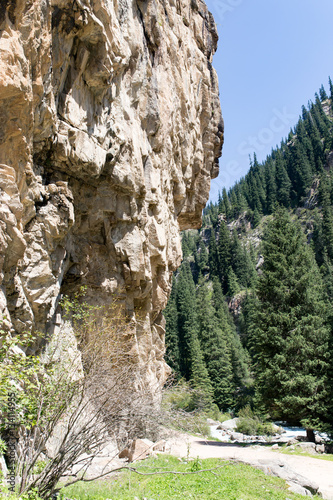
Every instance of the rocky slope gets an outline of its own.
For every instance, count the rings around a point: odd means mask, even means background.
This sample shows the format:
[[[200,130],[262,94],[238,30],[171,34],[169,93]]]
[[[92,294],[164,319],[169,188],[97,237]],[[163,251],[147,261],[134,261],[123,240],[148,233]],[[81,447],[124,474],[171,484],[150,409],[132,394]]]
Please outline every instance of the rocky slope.
[[[201,224],[201,211],[207,201],[211,178],[216,177],[223,139],[223,124],[220,108],[217,77],[211,63],[218,39],[213,18],[201,0],[2,0],[0,9],[0,311],[12,332],[19,334],[28,329],[53,332],[63,325],[58,301],[63,293],[72,293],[82,285],[87,285],[87,300],[93,303],[109,303],[117,291],[134,321],[139,310],[141,319],[137,324],[137,347],[141,361],[146,363],[149,380],[163,380],[167,370],[164,360],[164,320],[161,313],[169,295],[171,274],[181,262],[179,230],[197,227]]]

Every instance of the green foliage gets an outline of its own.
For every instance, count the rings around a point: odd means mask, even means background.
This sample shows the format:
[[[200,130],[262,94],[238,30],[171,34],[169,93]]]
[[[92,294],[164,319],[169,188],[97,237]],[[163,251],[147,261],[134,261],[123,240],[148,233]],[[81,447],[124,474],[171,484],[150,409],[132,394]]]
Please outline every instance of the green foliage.
[[[188,499],[223,500],[237,500],[241,499],[252,500],[264,499],[277,500],[295,500],[305,498],[300,495],[292,493],[282,479],[266,475],[262,472],[247,465],[213,459],[178,460],[179,458],[168,455],[160,455],[156,458],[150,458],[141,463],[136,465],[137,471],[151,474],[146,476],[137,474],[126,470],[111,477],[111,480],[97,481],[90,483],[79,483],[63,491],[63,500],[67,497],[79,500],[102,500],[111,499],[132,500],[135,496],[141,499],[180,500]],[[165,474],[166,470],[181,473],[193,473],[191,474]],[[198,473],[198,467],[202,470],[213,470]]]
[[[269,386],[273,387],[272,400],[267,404],[274,415],[279,415],[284,404],[288,419],[292,415],[310,426],[301,410],[307,400],[312,418],[312,425],[324,425],[333,410],[328,402],[333,392],[333,369],[329,373],[327,357],[332,356],[333,306],[333,185],[328,167],[328,155],[333,148],[333,121],[332,102],[328,113],[327,95],[323,86],[313,101],[302,107],[301,117],[286,139],[260,164],[255,154],[250,159],[250,171],[227,192],[223,189],[216,204],[210,203],[204,210],[204,226],[200,233],[190,231],[184,234],[183,241],[186,246],[185,261],[175,280],[176,301],[173,296],[167,310],[167,334],[168,350],[175,353],[169,364],[188,380],[191,376],[191,350],[196,353],[198,374],[207,372],[215,401],[222,410],[237,409],[249,402],[261,404],[257,396],[269,397]],[[273,251],[272,256],[265,257],[264,267],[256,269],[261,248],[258,244],[264,226],[263,217],[275,212],[278,206],[294,211],[307,229],[307,238],[314,250],[319,271],[303,236],[299,237],[286,227],[286,233],[277,231],[273,247],[267,250],[267,241],[263,245],[267,252]],[[276,272],[266,277],[268,263],[277,258]],[[293,354],[296,361],[292,376],[287,371]],[[258,286],[259,296],[254,292],[263,269],[264,273]],[[277,257],[274,246],[281,247],[281,256]],[[283,391],[290,394],[278,402]],[[268,296],[260,295],[264,282],[268,286],[262,293]],[[313,366],[318,355],[318,372]],[[330,93],[333,97],[333,85],[330,78]],[[304,205],[303,212],[295,208]],[[227,302],[234,317],[230,317]],[[264,379],[268,373],[266,390]],[[274,360],[270,367],[270,355]],[[324,404],[320,413],[320,401]],[[292,251],[288,253],[288,243]],[[179,348],[177,355],[177,337]]]
[[[258,415],[254,414],[250,406],[248,405],[239,411],[239,418],[237,424],[236,431],[250,436],[271,436],[277,433],[274,428],[272,423],[263,421]]]
[[[325,307],[321,278],[310,248],[306,243],[305,237],[300,226],[292,220],[284,209],[278,209],[273,220],[268,224],[264,234],[263,251],[264,260],[263,273],[258,284],[257,292],[259,301],[257,310],[253,317],[254,322],[251,338],[251,347],[255,363],[257,389],[265,406],[273,418],[301,421],[305,427],[318,429],[327,419],[330,405],[329,401],[328,386],[329,351],[328,347],[329,333],[324,323]]]

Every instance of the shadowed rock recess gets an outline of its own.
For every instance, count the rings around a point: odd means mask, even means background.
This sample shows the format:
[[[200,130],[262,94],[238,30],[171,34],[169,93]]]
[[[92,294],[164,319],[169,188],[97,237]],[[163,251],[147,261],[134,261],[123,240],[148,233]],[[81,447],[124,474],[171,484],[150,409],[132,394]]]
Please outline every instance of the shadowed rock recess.
[[[147,379],[163,383],[168,370],[164,360],[164,320],[161,312],[165,306],[170,292],[171,276],[181,261],[180,229],[200,227],[202,210],[208,198],[211,179],[217,176],[223,138],[223,123],[220,108],[217,77],[211,63],[218,39],[215,23],[205,4],[199,0],[0,0],[0,310],[12,332],[19,334],[28,330],[55,332],[63,326],[58,302],[62,294],[72,294],[83,285],[87,286],[87,300],[91,303],[109,303],[117,290],[133,320],[141,313],[136,329],[137,348],[140,361],[147,364]]]

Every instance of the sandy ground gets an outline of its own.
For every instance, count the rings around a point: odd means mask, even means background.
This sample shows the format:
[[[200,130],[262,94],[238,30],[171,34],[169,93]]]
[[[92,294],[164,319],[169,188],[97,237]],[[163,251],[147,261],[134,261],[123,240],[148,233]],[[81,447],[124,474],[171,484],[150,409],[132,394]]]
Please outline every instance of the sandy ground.
[[[307,457],[287,455],[271,450],[270,446],[253,446],[245,447],[234,444],[211,441],[205,441],[201,438],[189,435],[180,434],[168,440],[171,446],[171,454],[176,456],[185,457],[188,455],[193,458],[214,458],[235,459],[249,464],[261,459],[270,459],[275,460],[279,459],[288,465],[297,473],[310,479],[318,484],[323,498],[333,500],[333,462]]]

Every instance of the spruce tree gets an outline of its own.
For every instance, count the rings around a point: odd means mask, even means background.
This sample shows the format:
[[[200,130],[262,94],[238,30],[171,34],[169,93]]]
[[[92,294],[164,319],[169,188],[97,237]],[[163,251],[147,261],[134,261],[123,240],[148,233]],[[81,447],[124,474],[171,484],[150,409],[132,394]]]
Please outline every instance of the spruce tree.
[[[225,215],[228,222],[231,216],[231,207],[229,199],[225,188],[223,188],[222,195],[222,200],[223,212]]]
[[[227,337],[220,327],[218,318],[213,304],[211,287],[202,280],[199,284],[199,288],[197,297],[199,328],[199,337],[204,359],[214,392],[214,401],[222,411],[227,411],[234,406],[234,397],[233,372],[231,360],[231,347]]]
[[[221,285],[218,280],[214,280],[213,285],[213,302],[218,320],[218,324],[223,336],[223,338],[230,351],[233,377],[233,386],[234,390],[232,407],[236,409],[244,407],[249,401],[249,397],[251,397],[253,381],[250,375],[250,363],[248,353],[243,347],[238,334],[232,317],[229,311],[227,303],[223,296]]]
[[[193,400],[194,408],[192,408],[201,410],[210,409],[214,401],[213,398],[213,389],[206,365],[205,364],[199,340],[196,332],[191,336],[190,349],[191,358],[190,379],[191,386],[194,390]]]
[[[320,96],[320,100],[323,101],[328,99],[328,98],[327,94],[323,85],[321,85],[319,92]]]
[[[197,335],[197,313],[195,293],[195,287],[189,263],[184,260],[180,268],[177,280],[177,290],[176,301],[178,314],[179,358],[180,374],[188,380],[190,379],[191,373],[192,345],[192,337]]]
[[[333,263],[333,215],[330,197],[330,178],[326,175],[322,175],[319,188],[319,195],[320,201],[322,205],[322,234],[325,247],[329,258]]]
[[[254,317],[254,326],[251,336],[251,346],[255,364],[257,389],[263,403],[273,418],[299,422],[307,429],[308,438],[314,438],[313,429],[320,429],[328,418],[329,397],[328,392],[328,379],[329,357],[328,351],[329,333],[324,321],[325,304],[323,298],[323,289],[319,272],[310,248],[299,224],[292,222],[286,210],[279,208],[274,217],[265,230],[262,251],[264,258],[263,272],[258,285],[258,307]]]
[[[266,209],[268,214],[272,213],[275,210],[277,202],[277,189],[275,173],[275,167],[272,159],[271,158],[266,161],[265,168],[265,177],[267,189]]]
[[[231,255],[230,248],[231,244],[230,235],[229,231],[224,221],[221,221],[220,227],[218,244],[217,249],[218,255],[219,271],[219,275],[223,290],[224,293],[226,293],[228,284],[227,283],[227,278],[230,265],[230,261]]]
[[[218,277],[219,275],[219,267],[218,256],[216,240],[215,233],[214,229],[212,227],[209,241],[208,262],[210,276],[211,278]]]
[[[165,359],[168,365],[174,370],[176,377],[179,377],[180,373],[180,359],[179,350],[178,327],[178,315],[176,299],[177,293],[177,283],[175,277],[173,277],[172,284],[172,288],[170,297],[166,307],[164,311],[164,315],[166,322],[166,333],[165,337],[166,351]]]
[[[229,267],[227,275],[227,286],[228,284],[227,291],[227,295],[228,297],[232,297],[236,295],[240,290],[240,287],[239,282],[235,273],[231,267]]]

